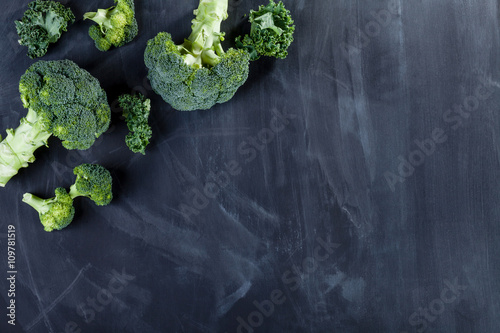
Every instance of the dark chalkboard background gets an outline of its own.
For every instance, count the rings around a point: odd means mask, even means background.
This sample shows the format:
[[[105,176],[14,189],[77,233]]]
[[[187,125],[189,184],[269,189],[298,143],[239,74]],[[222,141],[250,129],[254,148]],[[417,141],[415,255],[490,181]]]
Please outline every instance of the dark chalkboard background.
[[[87,35],[90,23],[78,20],[43,59],[71,59],[101,80],[115,111],[111,129],[91,150],[67,152],[56,138],[36,153],[37,160],[0,191],[1,226],[0,257],[1,332],[182,332],[500,332],[500,131],[500,93],[498,7],[497,1],[417,1],[285,0],[286,6],[293,12],[297,28],[296,39],[286,60],[263,59],[251,64],[250,78],[231,101],[207,111],[177,113],[149,88],[142,56],[146,42],[160,31],[170,31],[178,42],[188,35],[196,1],[136,1],[140,34],[130,45],[101,54]],[[25,191],[49,198],[57,186],[69,187],[73,183],[72,167],[84,162],[103,164],[113,173],[115,199],[110,206],[98,207],[83,199],[76,202],[77,215],[71,226],[60,232],[44,233],[34,210],[20,201]],[[29,1],[1,1],[0,128],[16,127],[24,113],[18,91],[19,78],[33,61],[26,56],[26,49],[17,45],[13,20],[21,17]],[[114,102],[118,95],[136,89],[152,99],[151,123],[155,134],[146,156],[131,153],[122,141],[127,131]],[[17,230],[16,328],[7,325],[7,227],[11,223]],[[233,37],[249,29],[243,15],[263,2],[230,0],[229,19],[223,24],[229,46]],[[86,11],[111,6],[110,1],[67,1],[79,19]],[[211,198],[200,195],[206,188]]]

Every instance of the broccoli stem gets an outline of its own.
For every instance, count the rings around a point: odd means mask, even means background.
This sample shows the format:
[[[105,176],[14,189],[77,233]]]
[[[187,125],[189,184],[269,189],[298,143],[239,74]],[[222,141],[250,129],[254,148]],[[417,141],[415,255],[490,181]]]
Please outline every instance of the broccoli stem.
[[[42,199],[34,195],[29,193],[24,193],[22,201],[26,203],[36,210],[39,214],[44,214],[48,212],[49,210],[49,206],[47,203],[48,200],[44,199]]]
[[[70,186],[70,189],[69,194],[71,197],[73,199],[80,196],[85,196],[83,195],[77,190],[76,185],[77,184],[74,184]]]
[[[111,29],[114,27],[111,25],[111,21],[110,19],[113,14],[116,7],[114,6],[107,9],[98,9],[97,12],[88,12],[84,14],[84,19],[89,19],[95,22],[99,25],[100,28],[102,33],[104,34],[106,33],[106,29]]]
[[[184,59],[187,64],[194,67],[202,67],[203,65],[214,66],[218,64],[220,60],[219,58],[224,52],[220,42],[224,40],[224,35],[221,31],[221,22],[228,17],[227,11],[228,5],[228,0],[200,0],[200,4],[194,12],[196,17],[192,22],[192,32],[185,42],[180,47],[180,51],[186,55]]]
[[[27,116],[21,120],[17,129],[8,129],[6,138],[0,142],[0,186],[4,187],[11,178],[18,173],[18,170],[23,167],[26,167],[35,160],[34,151],[42,146],[47,145],[47,140],[53,134],[45,128],[44,123],[35,111],[29,109]]]

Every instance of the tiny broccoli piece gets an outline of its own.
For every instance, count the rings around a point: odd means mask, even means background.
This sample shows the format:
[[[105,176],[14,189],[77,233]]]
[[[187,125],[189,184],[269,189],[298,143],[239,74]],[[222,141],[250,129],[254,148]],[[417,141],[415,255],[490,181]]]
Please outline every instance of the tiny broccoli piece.
[[[134,0],[115,0],[116,5],[107,9],[98,9],[97,12],[88,12],[84,14],[84,19],[89,19],[97,23],[89,28],[89,35],[94,41],[97,48],[101,51],[105,51],[109,50],[111,46],[120,47],[132,41],[138,35],[138,25],[135,16]]]
[[[29,8],[24,14],[23,18],[19,21],[14,21],[19,38],[19,44],[28,47],[28,55],[31,59],[44,56],[47,52],[50,43],[55,43],[61,36],[62,32],[67,31],[67,25],[75,22],[75,17],[72,11],[59,2],[53,1],[46,1],[36,0],[28,4]]]
[[[38,211],[40,220],[43,226],[45,231],[50,232],[54,230],[60,230],[68,226],[72,222],[75,212],[73,204],[73,200],[66,190],[63,188],[57,188],[55,191],[55,197],[50,199],[42,199],[29,193],[24,194],[22,201],[26,203]]]
[[[291,16],[290,11],[286,9],[281,1],[277,4],[272,0],[270,0],[269,4],[265,6],[261,5],[257,11],[251,10],[249,18],[251,25],[251,30],[249,35],[245,35],[241,40],[241,36],[237,37],[236,42],[237,47],[245,49],[251,54],[251,60],[256,60],[263,56],[274,57],[284,59],[288,54],[287,50],[293,41],[293,34],[295,30],[294,22]]]
[[[125,140],[128,147],[135,153],[140,153],[145,154],[145,149],[148,144],[152,134],[151,126],[147,125],[151,107],[150,100],[141,94],[139,93],[136,95],[125,94],[119,97],[120,106],[123,110],[123,115],[130,131]]]
[[[220,42],[224,40],[224,33],[220,31],[221,22],[227,18],[228,0],[200,0],[199,6],[194,12],[196,17],[192,22],[192,31],[189,37],[179,46],[174,43],[170,34],[162,31],[154,38],[148,41],[144,56],[146,65],[149,70],[148,77],[154,90],[158,94],[175,109],[185,111],[209,109],[217,103],[227,102],[247,79],[249,70],[249,55],[246,50],[230,49],[225,53]]]
[[[73,198],[81,196],[87,197],[94,201],[96,205],[102,206],[107,205],[111,202],[113,197],[112,190],[112,178],[110,172],[105,168],[96,164],[83,164],[74,168],[74,173],[77,177],[75,183],[70,188],[69,194]]]
[[[26,117],[21,120],[20,124],[15,130],[8,129],[6,138],[0,142],[0,186],[4,186],[22,167],[26,167],[35,160],[34,153],[36,149],[47,144],[49,138],[53,135],[59,138],[66,149],[89,149],[97,138],[108,129],[111,117],[111,112],[105,91],[101,88],[98,80],[85,70],[77,66],[74,62],[67,60],[60,61],[39,61],[30,66],[20,80],[19,89],[24,107],[28,109]]]

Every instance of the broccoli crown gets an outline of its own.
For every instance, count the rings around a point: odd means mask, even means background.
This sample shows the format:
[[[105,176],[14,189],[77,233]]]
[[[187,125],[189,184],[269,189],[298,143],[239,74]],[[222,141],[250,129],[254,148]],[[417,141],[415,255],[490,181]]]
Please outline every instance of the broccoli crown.
[[[128,43],[134,39],[138,33],[138,25],[135,16],[134,0],[115,0],[116,5],[107,9],[98,9],[97,12],[89,12],[84,14],[84,19],[90,19],[97,23],[89,28],[89,35],[94,41],[97,48],[102,51],[106,51],[110,49],[111,46],[120,47]]]
[[[140,153],[145,154],[145,149],[148,144],[152,134],[151,126],[147,125],[151,107],[150,100],[141,94],[139,93],[136,95],[125,94],[119,97],[120,106],[123,110],[123,115],[125,118],[130,133],[127,135],[125,140],[128,147],[135,153]]]
[[[105,91],[101,88],[98,80],[85,70],[69,60],[61,60],[59,61],[39,61],[33,64],[20,79],[19,88],[24,107],[36,112],[45,130],[60,138],[64,147],[68,149],[88,149],[100,135],[108,129],[111,116],[111,112]]]
[[[50,232],[54,230],[60,230],[68,226],[72,221],[74,217],[75,211],[73,204],[73,200],[66,190],[63,188],[57,188],[55,191],[55,197],[50,199],[42,199],[29,193],[24,194],[23,201],[38,211],[40,220],[43,226],[45,231]]]
[[[31,58],[41,57],[46,54],[50,43],[55,43],[61,36],[62,32],[67,31],[67,26],[75,21],[75,17],[71,10],[60,3],[55,1],[46,1],[36,0],[28,4],[29,8],[24,14],[23,18],[19,21],[14,21],[19,38],[19,44],[23,45],[28,47],[28,56]]]
[[[162,32],[148,42],[145,52],[145,63],[149,70],[148,77],[155,92],[162,96],[164,100],[177,110],[188,111],[210,108],[216,104],[228,101],[248,78],[249,64],[249,54],[245,51],[230,49],[225,53],[220,42],[224,40],[224,33],[220,31],[221,22],[227,18],[228,0],[200,0],[199,6],[194,12],[196,16],[192,23],[192,31],[189,37],[179,46],[174,43],[169,33]]]
[[[295,30],[294,22],[291,16],[290,11],[286,9],[281,1],[277,4],[272,0],[270,0],[269,4],[265,6],[261,5],[257,11],[251,10],[249,18],[251,25],[250,35],[245,35],[241,41],[241,36],[236,38],[236,45],[240,48],[247,49],[251,55],[251,60],[257,60],[261,55],[284,59],[288,54],[287,50],[293,41],[293,34]]]
[[[221,51],[220,43],[215,49],[205,48],[205,56],[201,54],[194,58],[192,51],[186,51],[186,49],[195,50],[189,40],[180,46],[175,45],[169,33],[161,32],[155,38],[148,41],[145,53],[145,63],[149,70],[148,77],[154,90],[158,94],[175,109],[183,111],[189,111],[203,109],[209,109],[217,103],[223,103],[232,98],[240,86],[247,80],[249,71],[249,54],[244,50],[230,49],[226,52]],[[218,50],[219,54],[211,52]],[[201,32],[198,37],[205,35]],[[203,58],[208,59],[205,63]],[[213,66],[207,63],[212,62]]]
[[[90,198],[97,205],[102,206],[107,205],[111,202],[113,197],[112,190],[112,178],[110,172],[105,168],[96,164],[83,164],[74,168],[74,173],[77,177],[75,183],[71,187],[69,193],[72,198],[83,196]]]

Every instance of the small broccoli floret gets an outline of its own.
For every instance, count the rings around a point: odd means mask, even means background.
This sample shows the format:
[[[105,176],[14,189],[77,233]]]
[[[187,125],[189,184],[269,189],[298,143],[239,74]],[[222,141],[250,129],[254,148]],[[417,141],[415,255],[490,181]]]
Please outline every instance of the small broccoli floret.
[[[62,32],[67,31],[67,25],[75,22],[75,17],[71,10],[58,2],[52,1],[45,1],[37,0],[28,4],[29,8],[24,14],[23,18],[19,21],[15,21],[16,28],[19,38],[19,44],[28,47],[28,56],[31,58],[41,57],[46,54],[50,43],[55,43],[61,36]]]
[[[284,59],[288,54],[287,49],[293,41],[293,34],[295,29],[294,22],[291,17],[290,11],[286,9],[281,1],[277,4],[272,0],[270,0],[269,4],[265,6],[261,5],[257,11],[251,10],[249,18],[251,25],[250,35],[245,35],[242,40],[240,35],[236,40],[237,47],[247,49],[251,56],[251,60],[256,60],[263,56],[274,57]]]
[[[151,126],[147,125],[151,107],[150,100],[141,94],[139,93],[136,95],[125,94],[119,97],[120,106],[123,110],[123,115],[130,131],[125,140],[128,147],[135,153],[140,153],[145,154],[145,149],[148,144],[152,134]]]
[[[105,168],[96,164],[83,164],[74,168],[74,173],[77,177],[75,183],[70,188],[69,195],[73,198],[81,196],[87,197],[94,201],[96,205],[102,206],[107,205],[111,202],[113,197],[112,190],[112,178],[110,172]]]
[[[105,51],[109,50],[111,46],[120,47],[128,43],[134,39],[138,33],[138,25],[135,16],[134,0],[115,0],[116,5],[107,9],[98,9],[97,12],[88,12],[84,14],[84,19],[89,19],[97,23],[89,28],[89,35],[95,42],[96,47],[101,51]]]
[[[53,135],[61,139],[64,147],[68,149],[89,149],[97,138],[108,129],[111,117],[111,112],[105,91],[101,88],[99,82],[92,75],[69,60],[60,61],[39,61],[33,64],[20,79],[19,89],[24,107],[28,109],[27,115],[16,129],[8,129],[6,138],[0,142],[0,186],[4,186],[18,171],[22,167],[26,167],[35,160],[34,151],[38,148],[47,144],[48,139]]]
[[[57,188],[55,191],[55,197],[50,199],[42,199],[29,193],[24,194],[23,201],[38,211],[41,223],[43,224],[45,231],[60,230],[64,228],[70,224],[74,218],[75,210],[73,204],[73,199],[81,196],[88,197],[100,206],[108,205],[112,200],[112,178],[110,172],[105,168],[96,164],[83,164],[74,168],[74,173],[77,177],[74,184],[71,187],[69,193],[63,188]]]
[[[199,6],[194,12],[196,17],[192,22],[192,31],[189,37],[179,46],[174,43],[170,34],[162,31],[153,39],[149,40],[145,52],[145,63],[149,70],[148,77],[154,90],[158,94],[175,109],[183,111],[189,111],[203,109],[209,109],[217,103],[223,103],[229,100],[237,90],[248,78],[249,64],[249,53],[245,50],[230,49],[225,53],[220,42],[224,40],[224,33],[220,31],[221,22],[227,18],[228,0],[200,0]]]
[[[38,211],[40,220],[43,226],[45,231],[50,232],[54,230],[60,230],[68,226],[73,220],[75,212],[73,205],[73,200],[66,190],[63,188],[57,188],[55,191],[55,197],[50,199],[42,199],[29,193],[24,194],[22,201],[26,203]]]

